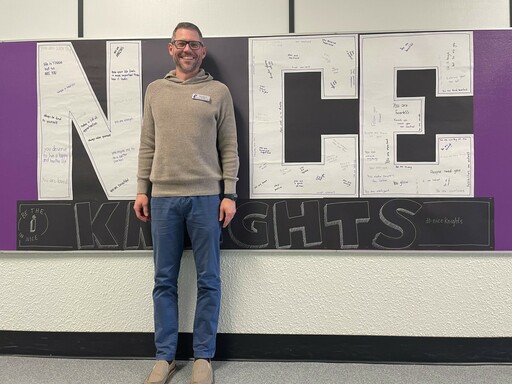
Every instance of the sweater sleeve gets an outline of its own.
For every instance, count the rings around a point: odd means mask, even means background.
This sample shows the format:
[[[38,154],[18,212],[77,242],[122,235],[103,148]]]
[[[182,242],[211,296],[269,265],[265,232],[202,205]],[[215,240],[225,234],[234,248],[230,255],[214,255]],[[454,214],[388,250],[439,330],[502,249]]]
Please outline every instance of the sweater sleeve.
[[[225,89],[225,95],[222,100],[220,113],[218,121],[218,146],[222,169],[224,185],[224,193],[229,194],[236,193],[236,184],[238,180],[239,161],[236,124],[232,97],[227,87]]]
[[[138,160],[137,183],[137,193],[149,194],[151,187],[150,177],[153,161],[155,149],[155,128],[153,116],[151,108],[151,92],[152,88],[151,85],[147,87],[144,104],[144,111],[140,139],[140,143]]]

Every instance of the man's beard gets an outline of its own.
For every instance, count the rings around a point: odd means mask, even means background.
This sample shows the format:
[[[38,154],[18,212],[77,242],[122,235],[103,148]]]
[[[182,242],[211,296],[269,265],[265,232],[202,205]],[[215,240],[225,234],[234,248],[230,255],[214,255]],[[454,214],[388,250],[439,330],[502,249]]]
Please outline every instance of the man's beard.
[[[174,58],[174,61],[176,66],[181,72],[186,73],[192,73],[197,71],[199,67],[200,64],[197,57],[195,57],[193,61],[189,62],[192,64],[186,65],[182,64],[180,60],[179,56],[178,56]]]

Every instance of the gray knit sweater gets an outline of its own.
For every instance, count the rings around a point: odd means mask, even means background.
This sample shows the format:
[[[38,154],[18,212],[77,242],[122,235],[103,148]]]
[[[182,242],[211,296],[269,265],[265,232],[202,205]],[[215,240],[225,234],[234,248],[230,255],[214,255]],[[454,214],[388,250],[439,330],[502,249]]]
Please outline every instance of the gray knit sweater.
[[[236,128],[232,98],[227,87],[201,69],[197,76],[184,81],[176,77],[174,70],[168,73],[165,78],[154,81],[148,86],[146,91],[139,153],[137,193],[148,193],[152,184],[152,196],[162,197],[171,196],[192,196],[209,195],[221,193],[235,193],[239,164]],[[224,191],[219,187],[224,180]]]

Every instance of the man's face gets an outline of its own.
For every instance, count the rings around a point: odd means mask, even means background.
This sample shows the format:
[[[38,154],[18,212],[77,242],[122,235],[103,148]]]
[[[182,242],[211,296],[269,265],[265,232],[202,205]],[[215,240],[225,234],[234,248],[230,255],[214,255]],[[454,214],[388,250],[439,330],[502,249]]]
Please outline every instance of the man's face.
[[[199,49],[191,49],[188,43],[184,48],[180,49],[171,43],[169,43],[168,47],[171,56],[176,65],[176,74],[178,78],[185,79],[191,78],[198,73],[203,60],[206,55],[206,47],[201,46]],[[202,41],[199,35],[196,31],[187,29],[178,29],[176,32],[173,40],[176,41],[180,40],[187,41]]]

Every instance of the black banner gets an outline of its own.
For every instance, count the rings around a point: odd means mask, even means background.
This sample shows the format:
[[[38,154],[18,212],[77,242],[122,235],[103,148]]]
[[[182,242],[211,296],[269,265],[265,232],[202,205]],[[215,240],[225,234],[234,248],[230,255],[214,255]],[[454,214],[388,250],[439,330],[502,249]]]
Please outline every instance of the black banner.
[[[493,200],[484,198],[430,199],[308,199],[242,200],[237,203],[237,213],[231,224],[222,232],[222,249],[320,249],[339,250],[343,249],[392,250],[494,250],[494,215]],[[17,250],[129,250],[152,249],[150,225],[143,223],[136,218],[133,208],[133,201],[18,201]]]

